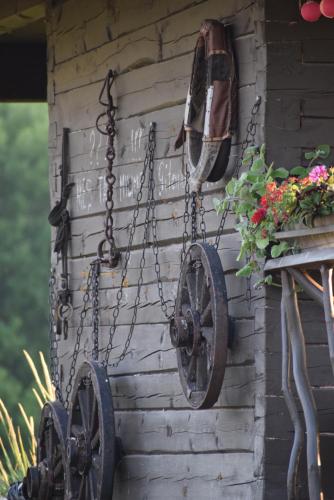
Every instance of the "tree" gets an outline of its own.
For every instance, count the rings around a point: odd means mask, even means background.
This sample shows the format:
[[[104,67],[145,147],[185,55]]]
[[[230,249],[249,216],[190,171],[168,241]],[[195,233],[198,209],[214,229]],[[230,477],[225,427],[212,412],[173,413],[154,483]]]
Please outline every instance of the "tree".
[[[1,104],[0,109],[0,368],[0,397],[4,399],[12,414],[18,400],[24,403],[28,410],[34,408],[30,388],[32,384],[32,375],[23,357],[22,349],[26,349],[33,354],[40,350],[46,351],[48,339],[48,286],[50,230],[47,220],[49,209],[48,180],[48,155],[47,142],[48,120],[46,104]]]

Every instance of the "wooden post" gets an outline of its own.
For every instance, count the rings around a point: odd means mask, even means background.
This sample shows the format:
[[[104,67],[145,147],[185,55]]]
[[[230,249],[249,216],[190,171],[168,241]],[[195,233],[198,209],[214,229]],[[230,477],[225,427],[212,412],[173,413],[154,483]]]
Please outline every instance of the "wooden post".
[[[295,286],[293,277],[286,271],[282,271],[282,275],[283,297],[286,314],[288,335],[291,343],[293,363],[293,373],[296,386],[303,410],[305,419],[307,436],[307,455],[308,485],[310,500],[321,500],[323,497],[321,491],[321,477],[320,473],[321,467],[319,443],[318,427],[316,407],[307,373],[305,341],[301,323]]]
[[[300,458],[304,441],[304,431],[301,417],[299,415],[296,403],[291,387],[291,347],[287,329],[286,318],[285,299],[282,294],[281,307],[281,328],[282,350],[282,390],[284,397],[294,428],[294,441],[290,457],[287,480],[287,486],[288,500],[298,500],[298,484],[297,486]]]
[[[328,267],[327,265],[323,264],[320,269],[322,278],[323,290],[322,294],[327,334],[331,365],[333,374],[334,374],[334,316],[333,293],[333,284],[332,280],[333,276],[333,269]]]

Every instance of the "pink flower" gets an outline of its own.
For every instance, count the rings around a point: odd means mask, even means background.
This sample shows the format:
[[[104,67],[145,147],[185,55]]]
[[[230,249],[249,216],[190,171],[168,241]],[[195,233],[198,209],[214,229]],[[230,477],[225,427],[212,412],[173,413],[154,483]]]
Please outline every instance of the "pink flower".
[[[319,165],[317,166],[316,166],[311,170],[309,174],[309,178],[313,183],[320,182],[325,180],[329,177],[326,166],[324,165]]]

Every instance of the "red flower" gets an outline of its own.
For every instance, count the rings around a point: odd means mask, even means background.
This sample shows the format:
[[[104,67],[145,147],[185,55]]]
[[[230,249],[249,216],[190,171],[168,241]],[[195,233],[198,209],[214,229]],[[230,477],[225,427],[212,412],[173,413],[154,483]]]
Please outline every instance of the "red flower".
[[[256,210],[251,218],[251,222],[257,225],[258,224],[265,218],[267,211],[265,208],[260,208]]]
[[[260,202],[261,207],[265,208],[266,210],[268,207],[268,201],[266,197],[267,196],[262,196]]]

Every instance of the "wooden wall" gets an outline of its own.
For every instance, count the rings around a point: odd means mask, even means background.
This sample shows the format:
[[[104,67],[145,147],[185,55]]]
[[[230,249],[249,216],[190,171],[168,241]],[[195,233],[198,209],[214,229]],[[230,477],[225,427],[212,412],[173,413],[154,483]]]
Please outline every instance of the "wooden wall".
[[[62,127],[70,127],[71,178],[76,184],[70,203],[72,234],[70,267],[75,311],[68,338],[61,343],[60,352],[65,385],[72,352],[88,267],[103,233],[105,190],[105,139],[94,129],[95,119],[101,111],[98,96],[107,70],[112,67],[118,74],[113,92],[117,102],[117,144],[115,206],[116,240],[121,249],[125,248],[143,161],[149,123],[153,120],[157,122],[156,189],[163,280],[165,292],[170,301],[174,300],[179,272],[179,256],[182,231],[184,181],[181,171],[181,156],[173,147],[182,119],[195,41],[202,20],[206,18],[229,18],[233,24],[240,76],[240,130],[233,147],[230,169],[234,166],[239,142],[245,135],[245,129],[256,94],[262,93],[265,85],[262,3],[249,0],[70,0],[50,3],[47,14],[48,38],[48,99],[50,106],[50,179],[52,204],[59,196],[59,170]],[[117,369],[109,370],[116,411],[117,432],[123,439],[125,454],[117,473],[114,499],[119,500],[219,499],[262,499],[263,474],[264,396],[264,298],[254,293],[251,305],[246,302],[246,281],[236,279],[238,240],[234,231],[234,220],[229,218],[221,243],[220,253],[226,274],[230,314],[236,321],[236,342],[230,354],[222,393],[215,407],[207,411],[193,411],[189,409],[179,383],[175,353],[170,344],[167,324],[160,310],[152,254],[148,253],[144,275],[144,285],[138,319],[129,353]],[[136,289],[144,209],[140,213],[140,222],[130,263],[129,281],[122,304],[116,342],[120,349],[128,332]],[[103,274],[101,297],[102,345],[106,344],[115,296],[120,280],[120,268]],[[220,196],[222,184],[207,186],[205,202],[207,224],[211,235],[215,235],[218,219],[213,209],[212,196]],[[79,358],[89,354],[91,348],[90,329],[87,321]],[[259,140],[263,141],[263,126],[259,126]]]
[[[323,18],[319,22],[312,24],[301,21],[298,9],[298,2],[267,0],[266,5],[267,77],[266,127],[265,132],[269,160],[274,160],[278,166],[288,167],[302,164],[304,152],[320,144],[327,143],[334,147],[333,125],[334,79],[334,22]],[[285,482],[292,441],[292,427],[281,392],[281,360],[279,304],[280,290],[269,289],[267,293],[266,324],[267,339],[266,352],[266,410],[265,473],[266,481],[265,498],[281,500],[286,497]],[[321,437],[321,457],[323,465],[323,486],[326,500],[334,498],[333,474],[334,404],[334,382],[329,361],[329,357],[322,310],[305,296],[301,295],[301,311],[307,342],[308,363],[310,378],[318,408]],[[304,467],[301,477],[302,488],[301,499],[309,499],[305,485],[306,472]]]

